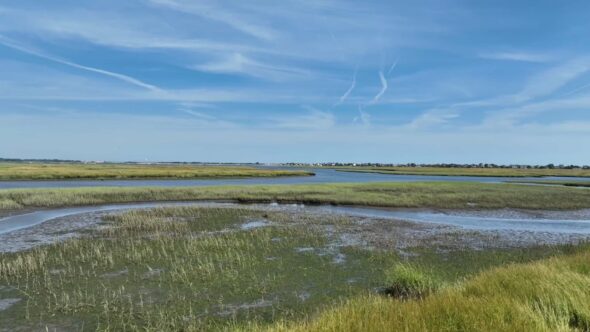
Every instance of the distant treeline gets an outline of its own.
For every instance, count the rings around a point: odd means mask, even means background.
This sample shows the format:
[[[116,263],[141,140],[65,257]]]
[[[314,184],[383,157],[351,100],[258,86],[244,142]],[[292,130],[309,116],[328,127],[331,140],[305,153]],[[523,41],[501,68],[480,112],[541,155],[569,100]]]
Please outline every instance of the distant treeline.
[[[541,165],[525,165],[517,164],[505,165],[490,163],[463,164],[451,163],[425,164],[408,163],[404,164],[382,163],[346,163],[330,162],[328,163],[315,163],[311,164],[299,163],[289,163],[283,164],[289,166],[316,166],[339,167],[420,167],[443,168],[494,168],[517,169],[590,169],[590,165],[565,165],[561,164],[557,165],[553,164]]]
[[[263,165],[260,163],[247,163],[225,162],[147,162],[127,161],[123,162],[101,161],[87,161],[75,160],[53,159],[30,159],[8,158],[0,158],[0,162],[13,163],[41,163],[52,164],[50,163],[59,164],[102,164],[118,164],[141,165]]]
[[[76,160],[72,160],[50,159],[29,159],[7,158],[0,158],[0,162],[22,163],[82,163],[82,161]]]

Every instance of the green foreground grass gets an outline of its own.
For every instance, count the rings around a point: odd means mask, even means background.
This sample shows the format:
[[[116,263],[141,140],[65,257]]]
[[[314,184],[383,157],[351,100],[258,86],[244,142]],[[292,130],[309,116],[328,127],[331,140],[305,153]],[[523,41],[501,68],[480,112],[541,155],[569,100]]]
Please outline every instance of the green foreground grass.
[[[419,300],[402,301],[373,296],[355,298],[337,308],[327,311],[309,322],[294,324],[283,323],[269,330],[276,331],[472,331],[590,331],[590,249],[582,253],[525,264],[504,266],[481,273],[474,277]]]
[[[415,255],[403,258],[392,252],[370,250],[352,246],[338,247],[335,252],[328,233],[318,231],[317,225],[329,225],[333,231],[352,221],[342,217],[290,216],[285,214],[241,209],[224,209],[177,207],[130,212],[107,218],[104,227],[88,233],[86,237],[12,254],[0,254],[0,299],[15,298],[21,300],[0,314],[0,321],[6,330],[80,330],[129,331],[264,330],[373,331],[394,330],[567,330],[569,326],[584,328],[588,322],[590,297],[590,248],[586,246],[538,247],[525,249],[441,252],[430,248],[415,248]],[[422,300],[397,300],[376,294],[375,288],[402,286],[410,294],[420,290]],[[477,275],[480,271],[503,264],[530,262],[548,257],[560,257],[526,265],[512,265]],[[272,226],[252,229],[240,228],[245,222],[266,219]],[[345,254],[345,262],[334,261],[339,254]]]
[[[69,164],[15,163],[0,163],[0,180],[62,180],[85,179],[101,180],[116,179],[190,179],[213,178],[248,177],[302,176],[313,175],[313,173],[300,170],[276,170],[237,166],[206,166],[184,165],[148,165],[126,164]]]
[[[332,204],[408,208],[475,209],[519,208],[526,209],[550,209],[557,210],[590,208],[590,191],[573,188],[537,186],[509,184],[453,183],[432,182],[434,183],[389,183],[296,185],[236,186],[163,188],[87,188],[65,189],[17,189],[0,191],[0,211],[18,210],[45,207],[57,207],[145,201],[231,200],[246,202],[295,202],[311,204]]]
[[[474,168],[458,167],[454,168],[436,167],[341,167],[336,170],[351,172],[363,172],[387,174],[410,175],[454,176],[494,177],[544,177],[549,176],[572,177],[590,177],[590,169],[524,169],[502,168]]]

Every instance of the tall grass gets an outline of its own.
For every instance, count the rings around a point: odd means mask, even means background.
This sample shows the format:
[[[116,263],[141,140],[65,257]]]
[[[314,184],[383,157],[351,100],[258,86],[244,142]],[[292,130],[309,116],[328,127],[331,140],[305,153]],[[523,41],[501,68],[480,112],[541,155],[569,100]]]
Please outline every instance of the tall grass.
[[[392,297],[400,299],[421,298],[434,292],[442,286],[442,283],[430,274],[411,264],[405,263],[401,263],[393,266],[385,272],[386,276],[387,287],[384,292],[384,293]]]
[[[9,163],[0,163],[0,180],[53,180],[92,179],[96,180],[117,179],[183,179],[206,178],[251,177],[295,176],[312,175],[314,173],[298,170],[276,170],[237,166],[206,166],[184,165],[145,165],[123,164],[75,164]]]
[[[360,184],[341,184],[244,186],[193,187],[171,188],[87,188],[65,189],[22,189],[0,190],[0,211],[4,210],[41,207],[54,207],[149,201],[231,200],[243,202],[294,202],[312,204],[332,204],[412,208],[482,209],[505,208],[546,209],[575,209],[590,208],[590,191],[563,187],[546,187],[510,184],[450,183],[435,182],[431,183],[382,183]]]
[[[507,266],[489,270],[453,287],[447,288],[420,300],[401,301],[372,296],[355,298],[334,309],[330,310],[307,322],[297,324],[281,323],[269,329],[275,331],[453,331],[590,331],[590,250],[564,258],[555,258],[533,263]]]

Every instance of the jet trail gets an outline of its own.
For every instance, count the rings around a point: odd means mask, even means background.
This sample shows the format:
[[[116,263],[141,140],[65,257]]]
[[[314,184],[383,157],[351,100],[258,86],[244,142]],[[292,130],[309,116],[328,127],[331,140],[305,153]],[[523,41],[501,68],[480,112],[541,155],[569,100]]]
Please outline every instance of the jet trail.
[[[375,96],[371,102],[371,104],[373,104],[377,103],[382,96],[386,91],[388,88],[388,83],[383,73],[383,71],[379,71],[379,76],[382,87],[378,94],[376,95]]]
[[[82,65],[62,59],[45,54],[43,52],[25,47],[14,42],[0,35],[0,44],[13,49],[44,59],[58,63],[75,68],[96,73],[115,78],[122,81],[153,91],[161,91],[161,89],[153,85],[141,81],[132,77],[117,73],[108,71],[101,69]]]
[[[349,88],[339,99],[339,102],[335,105],[338,105],[344,102],[352,92],[356,86],[356,81],[357,71],[355,70],[353,77],[353,79]]]
[[[387,76],[390,76],[392,71],[394,70],[397,65],[399,58],[397,58],[391,66],[389,70],[388,71]]]

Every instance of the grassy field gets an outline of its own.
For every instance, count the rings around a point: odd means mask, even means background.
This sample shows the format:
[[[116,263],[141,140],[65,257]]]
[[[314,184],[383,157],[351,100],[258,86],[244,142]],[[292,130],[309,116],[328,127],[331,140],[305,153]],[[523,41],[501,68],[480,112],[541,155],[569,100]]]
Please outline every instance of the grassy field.
[[[296,176],[313,175],[313,173],[299,170],[275,170],[236,166],[204,166],[182,165],[153,165],[119,164],[56,164],[26,163],[0,163],[0,180],[62,180],[85,179],[101,180],[114,179],[189,179],[212,178],[255,177]]]
[[[328,331],[391,330],[462,330],[523,328],[532,329],[562,327],[567,318],[583,328],[588,321],[590,255],[587,246],[543,247],[481,251],[442,251],[429,248],[416,248],[415,254],[399,257],[395,251],[370,250],[350,245],[335,247],[333,233],[352,221],[344,217],[291,216],[282,213],[235,209],[180,207],[131,212],[106,218],[104,225],[81,238],[14,254],[0,254],[0,302],[9,300],[14,305],[0,312],[1,326],[8,330],[102,330],[106,331],[225,330],[324,330]],[[524,263],[553,256],[561,258],[522,266],[516,265],[474,276],[481,271],[501,264]],[[376,289],[403,289],[407,295],[405,302],[388,298]],[[253,222],[265,221],[267,227],[247,228]],[[318,225],[325,225],[328,232],[318,232]]]
[[[386,174],[413,175],[453,176],[495,177],[542,177],[549,176],[572,177],[590,177],[590,169],[523,169],[501,168],[459,168],[427,167],[343,167],[336,170],[350,172],[368,172]]]
[[[13,189],[0,191],[0,211],[6,211],[46,207],[54,207],[147,201],[223,200],[235,200],[243,202],[294,202],[310,204],[329,204],[413,208],[470,209],[491,209],[512,208],[535,209],[552,209],[557,210],[590,208],[590,191],[575,188],[536,186],[512,184],[450,183],[435,182],[431,183],[395,183],[341,184],[244,186],[193,187],[171,188],[87,188],[65,189]]]
[[[590,181],[586,182],[587,181],[566,181],[550,180],[546,180],[544,181],[519,181],[518,183],[540,184],[541,185],[560,185],[570,187],[590,187]]]

